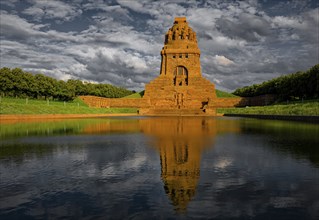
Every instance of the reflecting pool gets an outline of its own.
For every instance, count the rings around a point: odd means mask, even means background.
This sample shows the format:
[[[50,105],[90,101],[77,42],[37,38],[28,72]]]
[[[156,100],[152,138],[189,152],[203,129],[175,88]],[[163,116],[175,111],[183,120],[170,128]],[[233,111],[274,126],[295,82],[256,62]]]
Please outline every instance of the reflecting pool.
[[[0,121],[0,219],[230,219],[319,219],[319,125],[294,122],[236,118],[214,117],[114,117],[110,118],[35,121]]]

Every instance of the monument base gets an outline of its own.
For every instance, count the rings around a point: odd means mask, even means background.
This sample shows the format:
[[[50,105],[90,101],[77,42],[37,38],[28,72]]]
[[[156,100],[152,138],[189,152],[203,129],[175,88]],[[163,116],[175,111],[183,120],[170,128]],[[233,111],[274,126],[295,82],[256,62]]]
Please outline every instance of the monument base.
[[[140,115],[157,116],[216,116],[216,109],[158,109],[146,108],[142,108],[138,110]]]

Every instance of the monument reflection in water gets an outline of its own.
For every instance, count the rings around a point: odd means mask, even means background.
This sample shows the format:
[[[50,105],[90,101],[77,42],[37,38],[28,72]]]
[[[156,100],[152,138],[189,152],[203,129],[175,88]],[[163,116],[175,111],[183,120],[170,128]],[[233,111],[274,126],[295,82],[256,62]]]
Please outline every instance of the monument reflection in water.
[[[144,133],[155,137],[153,144],[159,152],[161,164],[161,177],[163,181],[165,191],[177,211],[181,212],[186,211],[187,206],[195,194],[200,175],[200,169],[201,155],[205,149],[205,148],[212,147],[216,134],[229,131],[234,132],[238,131],[238,127],[234,126],[230,126],[230,121],[222,121],[211,118],[189,117],[181,117],[175,118],[166,117],[164,118],[153,118],[151,121],[145,120],[140,121],[142,129]]]
[[[84,133],[99,133],[127,131],[136,131],[138,130],[147,135],[153,137],[150,145],[154,147],[158,150],[160,156],[161,176],[164,186],[165,192],[178,212],[185,212],[188,204],[194,196],[196,192],[196,188],[200,177],[200,169],[201,155],[205,149],[213,145],[215,137],[218,133],[233,132],[239,131],[238,124],[225,120],[216,120],[216,118],[200,117],[153,117],[138,120],[134,120],[122,123],[120,121],[112,123],[99,124],[91,125],[85,128]]]

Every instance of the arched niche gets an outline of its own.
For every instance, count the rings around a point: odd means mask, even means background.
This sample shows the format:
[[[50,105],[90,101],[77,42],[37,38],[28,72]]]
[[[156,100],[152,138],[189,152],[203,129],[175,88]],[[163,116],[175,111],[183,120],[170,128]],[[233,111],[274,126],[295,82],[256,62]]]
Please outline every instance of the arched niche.
[[[186,67],[182,66],[176,66],[175,70],[174,71],[174,85],[177,86],[187,86],[188,84],[188,71]]]

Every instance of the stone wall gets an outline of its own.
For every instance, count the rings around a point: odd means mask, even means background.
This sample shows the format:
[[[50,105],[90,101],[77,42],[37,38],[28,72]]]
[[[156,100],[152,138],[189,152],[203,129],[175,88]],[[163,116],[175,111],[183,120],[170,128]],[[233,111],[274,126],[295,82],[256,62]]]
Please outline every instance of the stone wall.
[[[273,104],[276,98],[276,96],[275,95],[267,94],[266,95],[262,95],[253,97],[244,97],[224,98],[218,98],[213,100],[212,102],[212,106],[214,106],[217,108],[239,107],[252,106],[263,106]]]
[[[211,105],[217,108],[222,108],[239,107],[243,107],[247,105],[248,104],[248,100],[245,98],[237,97],[239,98],[236,97],[232,98],[217,98],[213,100]]]
[[[269,105],[275,102],[276,98],[276,96],[272,94],[265,94],[267,95],[262,95],[253,97],[249,97],[243,98],[247,100],[247,106],[262,106]]]
[[[149,99],[143,98],[138,99],[128,98],[107,98],[92,96],[79,96],[85,103],[91,107],[106,108],[114,107],[131,108],[150,108],[154,107]],[[210,100],[209,106],[215,108],[227,108],[234,107],[257,106],[262,106],[272,104],[275,100],[275,95],[261,95],[263,96],[249,97],[245,97],[223,98],[217,98]]]
[[[125,108],[147,108],[151,107],[152,109],[152,104],[146,99],[142,98],[140,99],[118,98],[107,98],[92,96],[80,96],[79,98],[84,101],[87,105],[91,107],[106,108],[122,107]],[[215,98],[217,99],[213,99],[211,106],[219,108],[235,107],[240,106],[246,106],[248,102],[245,98]]]
[[[80,96],[79,98],[84,101],[87,105],[91,107],[106,108],[110,108],[110,107],[114,108],[118,107],[119,108],[139,108],[143,107],[148,106],[147,101],[146,99],[142,99],[124,98],[106,98],[94,96]]]

